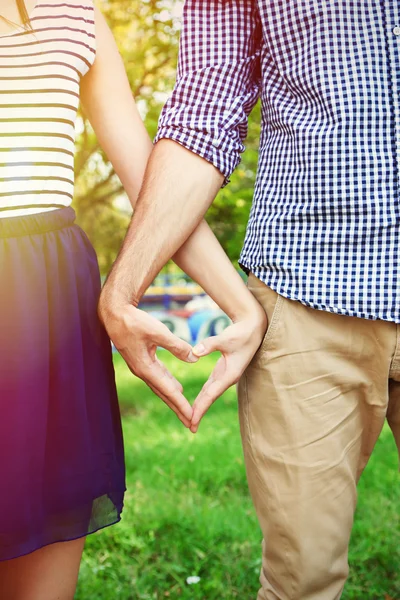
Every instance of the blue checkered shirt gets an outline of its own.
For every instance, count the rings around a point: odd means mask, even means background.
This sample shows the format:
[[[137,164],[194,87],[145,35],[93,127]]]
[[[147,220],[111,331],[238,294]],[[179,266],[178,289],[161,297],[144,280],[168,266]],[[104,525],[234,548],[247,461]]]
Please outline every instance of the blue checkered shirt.
[[[247,131],[247,118],[258,97],[262,102],[262,122],[257,179],[241,264],[280,294],[314,308],[351,316],[400,322],[399,240],[400,236],[399,174],[400,160],[400,0],[186,0],[176,86],[161,115],[156,141],[162,138],[172,139],[214,164],[225,176],[227,180],[239,161]]]

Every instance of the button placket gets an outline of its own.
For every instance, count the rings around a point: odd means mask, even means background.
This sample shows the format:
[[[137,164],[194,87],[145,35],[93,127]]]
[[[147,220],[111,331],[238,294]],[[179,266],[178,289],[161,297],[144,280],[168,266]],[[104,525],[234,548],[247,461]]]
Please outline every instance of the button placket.
[[[399,206],[400,192],[400,107],[399,103],[400,89],[400,79],[399,75],[400,63],[400,19],[399,4],[397,1],[385,0],[385,9],[387,13],[387,17],[391,25],[391,38],[388,45],[389,49],[392,71],[393,97],[394,120],[397,154],[397,182],[398,186],[397,191],[397,212],[400,212]],[[394,363],[400,368],[400,343],[399,341]],[[400,298],[400,281],[398,287],[398,298]]]
[[[398,11],[395,9],[394,4],[391,0],[384,0],[383,7],[386,23],[386,37],[388,56],[391,67],[391,90],[392,104],[391,117],[393,132],[392,133],[396,147],[397,192],[398,197],[400,193],[400,107],[399,103],[400,81],[398,73],[399,61],[399,51],[400,21]],[[390,210],[390,215],[397,221],[400,215],[400,207],[399,202],[391,203]]]
[[[394,39],[393,38],[389,44],[390,57],[392,68],[393,98],[396,142],[397,150],[397,167],[398,177],[400,180],[400,107],[399,103],[400,85],[400,81],[398,72],[400,64],[400,58],[399,54],[400,50],[400,40]],[[396,38],[400,37],[400,17],[397,5],[397,3],[390,0],[386,0],[386,7],[388,18],[390,18],[392,35]],[[400,195],[400,188],[398,188],[398,192]],[[398,181],[398,185],[400,185],[400,181]]]

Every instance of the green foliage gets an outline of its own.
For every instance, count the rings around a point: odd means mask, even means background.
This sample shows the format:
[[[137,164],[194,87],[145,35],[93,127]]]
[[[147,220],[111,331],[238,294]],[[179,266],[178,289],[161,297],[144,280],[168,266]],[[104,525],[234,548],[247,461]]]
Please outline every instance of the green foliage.
[[[247,489],[238,425],[235,393],[232,388],[214,405],[195,437],[186,431],[173,414],[139,381],[134,379],[118,356],[116,364],[125,435],[128,491],[122,523],[88,537],[76,600],[160,600],[165,598],[188,600],[255,600],[258,587],[261,535]],[[342,600],[395,600],[400,598],[400,580],[397,573],[400,560],[399,529],[400,487],[397,470],[397,453],[389,430],[385,429],[360,484],[360,498],[350,552],[351,574]],[[188,399],[193,400],[211,369],[214,360],[212,356],[190,367],[166,356],[166,362],[183,383]],[[188,586],[186,579],[194,574],[202,578],[198,584]]]
[[[99,4],[111,27],[122,55],[132,90],[150,135],[154,138],[160,111],[174,84],[179,38],[179,16],[182,2],[178,0],[101,0]],[[120,210],[117,200],[124,194],[119,181],[98,143],[85,115],[81,113],[77,139],[77,152],[75,164],[76,186],[74,205],[76,209],[79,223],[87,232],[97,251],[102,272],[108,272],[122,241],[129,221],[129,213]],[[232,260],[237,261],[243,239],[250,206],[257,162],[258,127],[259,115],[258,110],[250,124],[247,153],[244,160],[232,178],[232,183],[220,193],[208,215],[208,220]]]

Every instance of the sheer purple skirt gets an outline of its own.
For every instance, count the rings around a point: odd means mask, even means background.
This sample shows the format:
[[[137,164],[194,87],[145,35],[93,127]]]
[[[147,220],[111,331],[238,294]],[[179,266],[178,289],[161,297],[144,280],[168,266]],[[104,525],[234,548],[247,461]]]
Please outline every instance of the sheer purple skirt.
[[[125,488],[125,475],[121,426],[109,340],[97,317],[97,303],[100,290],[100,279],[96,255],[85,234],[74,223],[75,213],[70,207],[38,215],[0,219],[0,534],[0,561],[20,556],[52,543],[74,539],[115,523],[120,519]]]

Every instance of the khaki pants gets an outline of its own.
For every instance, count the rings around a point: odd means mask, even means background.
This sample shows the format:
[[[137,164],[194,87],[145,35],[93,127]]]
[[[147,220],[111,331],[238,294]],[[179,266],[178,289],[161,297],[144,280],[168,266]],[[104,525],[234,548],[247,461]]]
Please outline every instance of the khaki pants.
[[[258,600],[335,600],[340,598],[348,573],[348,547],[356,503],[356,484],[370,456],[387,417],[400,449],[400,327],[393,323],[341,316],[308,308],[298,302],[284,299],[251,275],[248,287],[267,311],[269,327],[262,345],[239,383],[239,399],[241,428],[249,485],[263,534],[263,562]]]

